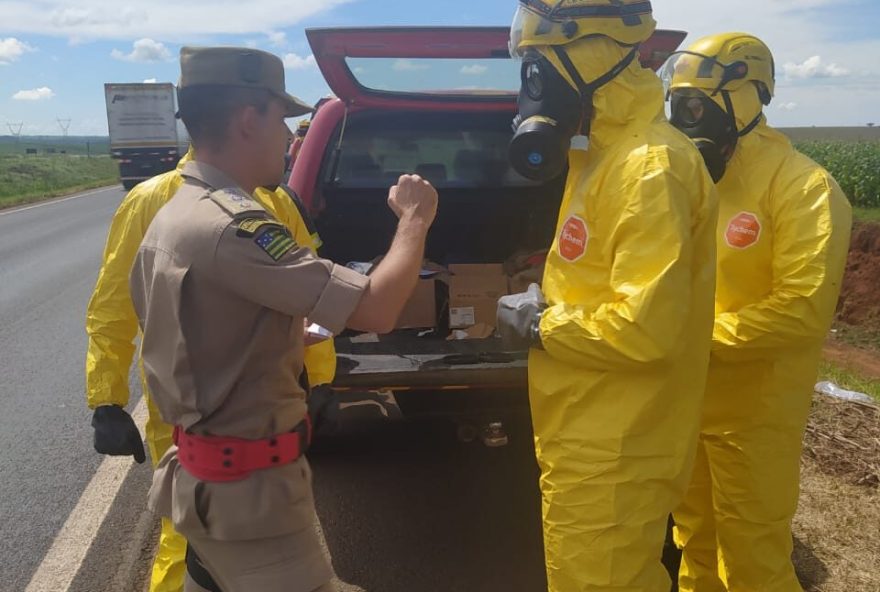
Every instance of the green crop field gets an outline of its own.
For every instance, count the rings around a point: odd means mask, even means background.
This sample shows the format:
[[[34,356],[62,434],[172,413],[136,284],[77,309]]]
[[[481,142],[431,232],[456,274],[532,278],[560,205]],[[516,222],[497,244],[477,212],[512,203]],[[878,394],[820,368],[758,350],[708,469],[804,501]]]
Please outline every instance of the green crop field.
[[[792,141],[796,142],[809,141],[833,141],[856,142],[875,141],[880,143],[880,127],[812,127],[780,128],[781,131],[790,137]]]
[[[840,141],[823,141],[814,140],[796,142],[797,148],[828,169],[838,182],[854,206],[858,208],[880,208],[880,141],[862,141],[858,142]]]

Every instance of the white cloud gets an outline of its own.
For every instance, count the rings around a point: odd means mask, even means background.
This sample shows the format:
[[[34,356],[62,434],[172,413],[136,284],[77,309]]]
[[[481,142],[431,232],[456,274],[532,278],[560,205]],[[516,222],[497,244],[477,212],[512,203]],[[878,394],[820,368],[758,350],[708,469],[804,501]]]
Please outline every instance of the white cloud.
[[[420,64],[408,59],[398,59],[393,63],[392,68],[394,71],[401,72],[420,71],[429,69],[428,64]]]
[[[41,87],[36,89],[26,90],[21,90],[15,93],[12,97],[14,100],[25,101],[31,101],[48,100],[55,96],[55,94],[53,90],[47,87]]]
[[[150,79],[145,79],[143,82],[146,84],[155,84],[157,83],[157,79],[155,78],[148,78]]]
[[[271,44],[276,47],[281,48],[286,47],[287,44],[286,33],[282,31],[270,31],[267,35]]]
[[[34,51],[34,48],[14,37],[0,38],[0,65],[6,65],[19,59],[25,53]]]
[[[875,116],[880,98],[880,72],[876,56],[880,55],[880,36],[867,34],[863,15],[851,8],[851,0],[739,0],[729,3],[707,2],[703,0],[675,0],[670,2],[654,2],[654,14],[661,28],[682,30],[690,32],[682,47],[687,47],[703,36],[725,31],[746,31],[763,39],[773,52],[777,65],[777,97],[771,108],[772,124],[783,126],[815,125],[820,126],[862,125]],[[839,70],[848,69],[851,75],[820,79],[799,79],[786,76],[784,64],[802,65],[809,56],[821,56],[821,66],[836,65],[834,69],[825,71],[839,74]],[[795,101],[798,107],[792,111],[777,109],[776,104]],[[828,105],[837,103],[847,105],[847,109],[828,109]],[[829,11],[838,11],[835,18],[826,18]]]
[[[784,102],[786,103],[782,103],[777,106],[778,108],[784,111],[794,111],[798,106],[799,105],[795,102]]]
[[[315,67],[317,62],[312,54],[306,57],[302,57],[295,53],[288,53],[283,56],[283,60],[285,68],[293,70],[303,70]]]
[[[836,78],[846,76],[850,73],[848,70],[839,66],[835,63],[831,63],[826,65],[822,63],[822,59],[819,55],[811,57],[799,64],[789,62],[784,65],[784,71],[787,78],[792,79]]]
[[[460,71],[462,74],[469,75],[482,75],[488,71],[488,67],[480,64],[474,64],[472,65],[463,66]]]
[[[0,0],[0,12],[3,31],[9,33],[28,33],[67,38],[124,40],[142,38],[150,38],[185,43],[203,37],[217,35],[249,35],[284,29],[299,24],[305,19],[324,13],[352,0],[327,0],[323,2],[292,2],[288,0],[254,0],[247,2],[228,0],[152,0],[149,4],[138,2],[120,2],[116,0]]]
[[[127,54],[117,49],[112,50],[111,55],[114,59],[131,62],[150,63],[172,60],[172,53],[161,43],[149,38],[143,38],[134,42],[132,52]]]

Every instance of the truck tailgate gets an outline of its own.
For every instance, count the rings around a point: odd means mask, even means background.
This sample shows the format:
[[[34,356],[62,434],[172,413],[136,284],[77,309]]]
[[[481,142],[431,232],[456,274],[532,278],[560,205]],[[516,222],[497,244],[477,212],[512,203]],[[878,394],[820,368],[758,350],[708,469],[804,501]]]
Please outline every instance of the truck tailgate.
[[[406,331],[380,337],[371,342],[364,342],[363,338],[343,336],[336,338],[338,366],[334,386],[341,388],[374,389],[424,389],[525,387],[527,383],[527,352],[505,352],[499,339],[451,341],[431,336],[419,338],[417,332]]]

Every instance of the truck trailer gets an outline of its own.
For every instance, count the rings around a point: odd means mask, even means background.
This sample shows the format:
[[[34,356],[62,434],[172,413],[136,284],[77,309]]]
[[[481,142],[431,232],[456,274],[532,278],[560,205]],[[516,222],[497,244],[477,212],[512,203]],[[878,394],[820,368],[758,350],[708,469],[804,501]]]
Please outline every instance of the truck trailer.
[[[176,116],[176,96],[174,84],[168,83],[132,83],[128,84],[106,83],[105,90],[111,156],[119,163],[120,180],[125,189],[129,190],[142,181],[175,168],[181,156],[186,150],[187,140],[185,131]]]

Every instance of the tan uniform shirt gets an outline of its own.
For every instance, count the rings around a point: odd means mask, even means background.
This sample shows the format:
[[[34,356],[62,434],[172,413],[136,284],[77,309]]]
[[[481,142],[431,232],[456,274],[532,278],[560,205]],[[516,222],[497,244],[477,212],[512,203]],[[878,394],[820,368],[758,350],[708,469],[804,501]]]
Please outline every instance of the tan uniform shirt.
[[[306,415],[305,395],[297,379],[302,370],[304,318],[339,333],[358,304],[368,278],[315,256],[308,249],[297,246],[287,230],[221,172],[203,163],[190,162],[181,170],[186,182],[152,221],[135,261],[131,277],[131,293],[143,332],[142,353],[147,382],[164,420],[198,434],[256,439],[291,431]],[[282,510],[296,505],[297,497],[311,496],[302,485],[304,469],[296,464],[255,472],[244,481],[229,483],[202,483],[177,466],[176,447],[172,447],[159,465],[151,492],[151,506],[163,516],[171,517],[180,532],[230,541],[283,535],[302,527],[306,517]]]

